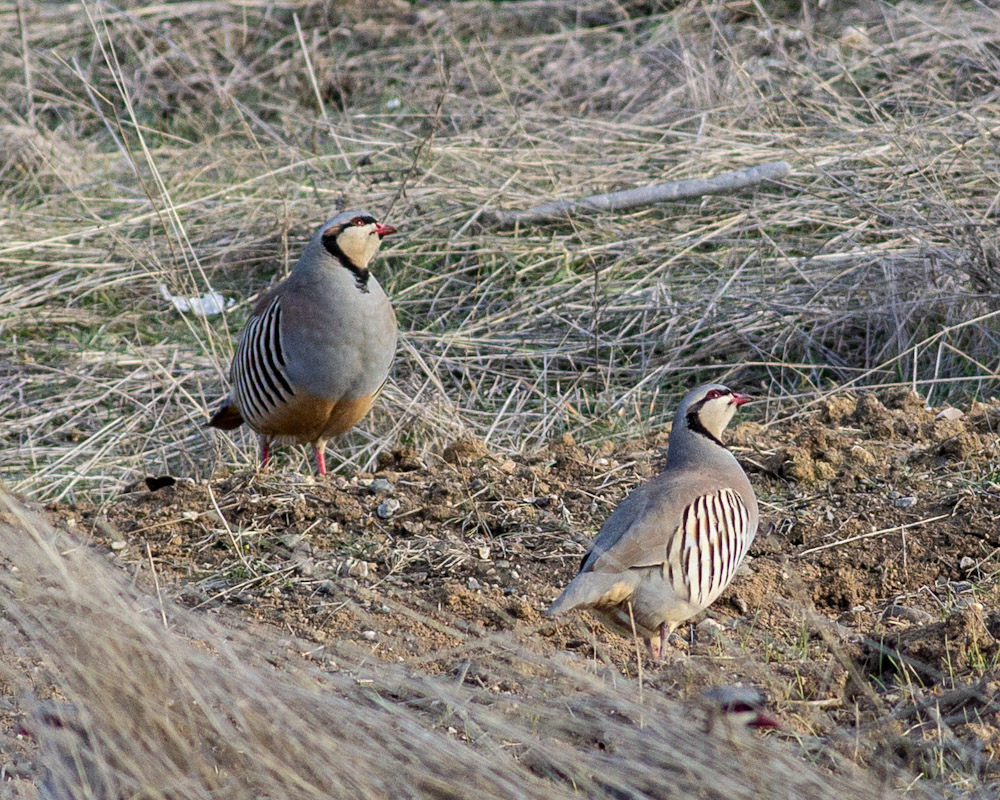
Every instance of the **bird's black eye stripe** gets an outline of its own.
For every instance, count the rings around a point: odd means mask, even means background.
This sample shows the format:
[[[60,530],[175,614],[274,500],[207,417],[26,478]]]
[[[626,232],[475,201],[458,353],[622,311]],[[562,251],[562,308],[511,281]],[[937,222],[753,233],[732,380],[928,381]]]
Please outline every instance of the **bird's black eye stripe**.
[[[324,231],[322,237],[324,239],[335,238],[341,234],[347,226],[361,226],[378,222],[375,218],[369,215],[358,215],[345,224],[341,225],[332,226]]]

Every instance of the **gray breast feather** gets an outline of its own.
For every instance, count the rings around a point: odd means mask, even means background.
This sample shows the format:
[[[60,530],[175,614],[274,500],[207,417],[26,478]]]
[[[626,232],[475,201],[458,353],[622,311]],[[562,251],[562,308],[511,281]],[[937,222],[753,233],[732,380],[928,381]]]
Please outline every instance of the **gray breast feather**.
[[[306,298],[290,308],[282,323],[282,337],[288,361],[287,374],[291,385],[308,393],[333,400],[371,395],[377,391],[387,376],[395,353],[397,329],[394,313],[387,297],[374,277],[369,280],[367,293],[360,293],[347,270],[341,269],[333,277],[325,276],[321,284],[296,288],[297,296]]]

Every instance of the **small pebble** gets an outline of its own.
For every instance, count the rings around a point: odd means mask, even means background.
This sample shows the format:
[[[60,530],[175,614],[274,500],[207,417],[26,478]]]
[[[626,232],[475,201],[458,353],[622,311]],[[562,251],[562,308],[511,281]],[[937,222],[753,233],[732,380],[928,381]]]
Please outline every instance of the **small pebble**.
[[[968,556],[963,556],[959,562],[959,569],[964,572],[968,572],[972,570],[976,565],[976,560]]]
[[[278,537],[279,542],[284,546],[290,549],[295,549],[302,541],[303,538],[300,534],[293,533],[287,534]]]
[[[368,640],[371,641],[375,640],[377,636],[377,632],[373,630],[367,630],[362,633],[363,637]]]
[[[490,547],[485,545],[480,545],[477,549],[478,555],[481,560],[489,560],[491,551]]]
[[[881,620],[896,619],[920,625],[925,625],[931,623],[934,618],[932,614],[921,609],[897,605],[889,605],[883,612],[881,616]]]
[[[126,541],[120,540],[116,540],[111,542],[111,549],[116,551],[124,549],[127,545]]]
[[[313,559],[309,557],[304,557],[300,559],[296,559],[296,570],[299,575],[306,578],[310,578],[314,576],[315,572],[315,563]]]
[[[368,486],[368,490],[373,494],[391,495],[394,494],[395,489],[393,484],[389,481],[383,478],[378,478],[371,481]]]
[[[725,627],[715,620],[707,617],[696,625],[696,630],[700,632],[705,631],[711,632],[713,635],[718,632],[723,630]]]
[[[737,567],[734,576],[745,578],[752,577],[755,573],[754,568],[748,563],[745,561]]]
[[[936,420],[944,419],[947,420],[954,420],[959,419],[964,416],[964,412],[956,408],[950,407],[941,410],[935,417]]]
[[[388,498],[379,504],[376,512],[378,517],[382,519],[389,519],[401,506],[400,501],[394,498]]]
[[[482,589],[482,586],[479,582],[475,577],[469,577],[467,581],[467,587],[471,590],[477,591]]]
[[[365,579],[370,577],[376,570],[376,565],[372,562],[368,562],[361,560],[353,559],[349,559],[345,562],[346,570],[346,574],[351,577]]]
[[[909,508],[917,502],[917,498],[914,496],[904,496],[895,500],[893,504],[896,508]]]

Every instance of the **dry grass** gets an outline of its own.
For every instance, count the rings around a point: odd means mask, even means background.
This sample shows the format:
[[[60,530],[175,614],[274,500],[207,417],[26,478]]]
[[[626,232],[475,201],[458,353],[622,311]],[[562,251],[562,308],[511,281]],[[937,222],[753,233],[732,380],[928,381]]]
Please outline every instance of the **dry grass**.
[[[345,205],[364,206],[399,228],[374,267],[395,302],[403,333],[392,379],[374,415],[338,447],[345,473],[368,468],[388,442],[430,451],[470,433],[513,455],[569,430],[581,442],[634,437],[660,426],[683,390],[702,378],[727,380],[765,396],[763,423],[798,413],[821,395],[856,386],[912,386],[931,403],[995,394],[1000,376],[1000,252],[997,239],[1000,25],[995,11],[977,4],[843,3],[833,10],[807,3],[543,1],[511,3],[273,2],[146,4],[20,0],[0,13],[0,400],[0,476],[13,490],[39,501],[105,500],[147,473],[202,477],[255,464],[253,438],[211,434],[203,425],[221,394],[233,340],[255,296],[288,271],[315,225]],[[174,796],[422,796],[460,796],[472,784],[482,796],[600,794],[602,769],[624,788],[677,771],[671,736],[678,710],[663,699],[623,695],[587,678],[596,709],[573,708],[617,742],[613,760],[581,745],[560,715],[540,706],[507,711],[476,703],[464,688],[360,668],[339,679],[280,656],[277,671],[254,656],[250,637],[223,649],[227,628],[168,609],[169,644],[152,609],[85,558],[64,571],[36,520],[20,516],[2,530],[17,559],[38,558],[37,586],[3,578],[22,630],[49,658],[81,644],[72,622],[92,613],[121,625],[121,638],[91,629],[92,654],[62,663],[65,692],[92,700],[98,736],[125,724],[108,688],[124,685],[141,726],[163,711],[178,747],[132,783],[177,787]],[[507,232],[486,230],[477,219],[486,206],[514,207],[735,169],[778,159],[793,164],[788,180],[747,193]],[[160,285],[181,296],[216,290],[238,301],[222,318],[180,314],[162,300]],[[773,752],[760,781],[787,781],[792,756]],[[222,741],[246,741],[246,749],[199,750],[193,732]],[[445,734],[452,716],[433,704],[466,710],[464,738]],[[737,771],[717,776],[725,796],[748,796]],[[448,764],[450,784],[426,784],[430,764]],[[559,666],[554,695],[585,678]],[[97,657],[114,665],[106,684],[90,683]],[[304,452],[282,452],[287,470],[308,469]],[[267,749],[282,738],[309,743],[304,752]],[[373,761],[371,739],[392,756]],[[32,534],[22,553],[9,538]],[[144,675],[126,674],[137,658]]]
[[[385,439],[410,439],[421,447],[470,432],[517,452],[566,429],[585,439],[660,425],[671,398],[702,376],[765,385],[770,398],[794,400],[843,385],[908,383],[936,399],[993,390],[998,370],[996,203],[996,15],[981,8],[848,7],[842,15],[793,9],[769,17],[737,4],[692,3],[665,11],[642,3],[471,3],[403,9],[389,3],[341,7],[203,3],[123,8],[99,4],[33,4],[0,12],[5,47],[0,225],[0,319],[3,326],[2,473],[15,487],[39,497],[105,496],[139,473],[209,474],[220,462],[250,464],[250,442],[215,441],[200,425],[220,394],[233,338],[254,295],[287,270],[316,223],[347,203],[367,206],[402,228],[376,267],[393,295],[405,334],[386,401],[374,421],[341,450],[352,468],[368,465]],[[670,179],[706,175],[781,158],[795,168],[787,182],[750,193],[511,233],[483,231],[475,220],[485,205],[516,206]],[[216,289],[240,301],[224,321],[181,317],[160,299],[159,283],[181,295]]]

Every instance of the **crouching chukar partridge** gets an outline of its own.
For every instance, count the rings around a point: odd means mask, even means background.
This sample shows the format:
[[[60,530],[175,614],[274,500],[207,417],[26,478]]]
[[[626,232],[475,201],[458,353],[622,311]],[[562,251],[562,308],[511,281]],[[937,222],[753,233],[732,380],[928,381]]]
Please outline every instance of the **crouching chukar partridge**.
[[[261,436],[262,465],[267,465],[272,441],[290,440],[314,445],[319,474],[326,474],[324,448],[327,440],[350,429],[369,411],[385,382],[395,352],[397,328],[394,312],[385,293],[367,267],[379,248],[382,238],[396,230],[363,211],[346,211],[325,222],[314,235],[289,276],[261,298],[240,335],[230,372],[232,389],[208,424],[228,431],[246,423]]]
[[[710,384],[696,388],[683,399],[675,415],[668,446],[666,467],[660,475],[634,490],[608,518],[584,558],[578,574],[545,613],[553,616],[580,607],[593,609],[607,625],[629,637],[634,630],[646,640],[653,658],[661,658],[665,642],[676,626],[708,607],[726,588],[753,541],[758,525],[758,506],[752,487],[734,455],[721,443],[721,436],[739,406],[751,399],[722,385]]]
[[[95,752],[90,735],[76,707],[68,703],[44,702],[35,704],[29,718],[15,728],[16,733],[34,739],[40,746],[39,800],[73,800],[77,798],[99,798],[103,800],[115,800],[134,795],[133,791],[125,792],[116,781],[115,770]]]
[[[701,700],[706,710],[706,730],[708,734],[719,735],[731,741],[738,741],[748,733],[754,730],[769,729],[781,729],[779,722],[765,710],[763,698],[754,688],[723,685],[708,688],[702,694]]]

